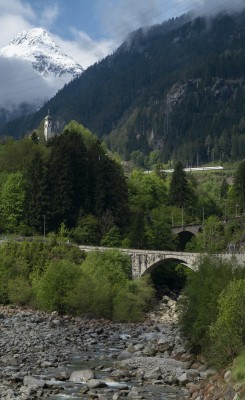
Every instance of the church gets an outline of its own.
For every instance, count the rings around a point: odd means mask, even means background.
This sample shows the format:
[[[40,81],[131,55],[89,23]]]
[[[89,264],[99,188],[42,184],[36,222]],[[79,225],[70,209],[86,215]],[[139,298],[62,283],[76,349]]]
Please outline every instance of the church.
[[[52,119],[49,113],[49,111],[48,110],[48,115],[45,117],[44,122],[44,133],[45,141],[47,141],[51,138],[55,136],[55,135],[52,131]]]

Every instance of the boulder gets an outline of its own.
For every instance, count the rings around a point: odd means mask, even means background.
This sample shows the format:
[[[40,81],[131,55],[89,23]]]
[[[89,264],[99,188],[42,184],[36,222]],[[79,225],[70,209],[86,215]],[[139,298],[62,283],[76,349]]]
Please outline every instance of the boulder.
[[[95,378],[95,375],[93,370],[89,369],[83,369],[85,370],[81,370],[72,372],[72,373],[69,380],[72,382],[79,383],[83,383],[87,382],[87,381]]]

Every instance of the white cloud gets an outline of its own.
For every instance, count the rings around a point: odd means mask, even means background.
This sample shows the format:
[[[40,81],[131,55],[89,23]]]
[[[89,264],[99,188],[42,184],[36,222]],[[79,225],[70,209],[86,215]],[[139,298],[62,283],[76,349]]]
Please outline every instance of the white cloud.
[[[43,104],[43,102],[53,96],[68,80],[64,78],[62,79],[53,78],[45,79],[33,69],[30,62],[25,61],[14,58],[9,59],[9,58],[0,57],[0,85],[1,89],[0,96],[0,107],[10,109],[21,103],[33,103],[37,105]]]
[[[33,18],[36,16],[35,15],[31,7],[28,3],[23,3],[23,1],[19,0],[0,0],[0,14],[7,14],[20,15],[26,18]]]
[[[60,11],[58,6],[57,4],[53,4],[55,5],[45,7],[42,12],[40,19],[39,25],[50,26],[54,23],[59,15]]]
[[[210,14],[226,9],[238,10],[244,7],[245,0],[161,0],[94,0],[97,8],[96,21],[104,24],[105,37],[99,40],[93,40],[85,31],[73,27],[69,27],[73,39],[67,40],[57,35],[52,34],[52,29],[60,12],[56,2],[47,7],[42,6],[41,1],[38,14],[32,6],[31,0],[0,0],[0,24],[1,28],[0,43],[0,48],[7,45],[16,35],[25,30],[40,26],[49,31],[51,35],[65,53],[81,64],[84,69],[113,52],[127,36],[129,32],[143,26],[148,26],[179,15],[194,9],[196,14],[205,13]],[[16,60],[12,61],[0,58],[0,106],[12,105],[24,101],[38,102],[55,94],[58,89],[62,87],[65,81],[45,80],[34,71],[29,63]]]
[[[163,19],[163,15],[161,7],[161,2],[158,0],[150,0],[146,1],[138,0],[117,0],[116,5],[114,0],[108,0],[106,3],[102,0],[98,0],[98,9],[100,9],[104,26],[108,33],[119,43],[126,38],[127,35],[132,31],[142,26],[148,26],[157,22]]]
[[[0,48],[4,47],[5,46],[18,34],[22,31],[25,30],[31,29],[33,26],[26,20],[21,16],[15,15],[5,14],[0,14],[0,24],[1,28],[0,43]]]
[[[55,39],[62,49],[85,69],[89,66],[102,59],[112,52],[116,48],[117,44],[115,41],[108,39],[97,41],[92,40],[85,32],[78,30],[74,28],[70,28],[74,38],[74,41],[66,41],[56,36]]]

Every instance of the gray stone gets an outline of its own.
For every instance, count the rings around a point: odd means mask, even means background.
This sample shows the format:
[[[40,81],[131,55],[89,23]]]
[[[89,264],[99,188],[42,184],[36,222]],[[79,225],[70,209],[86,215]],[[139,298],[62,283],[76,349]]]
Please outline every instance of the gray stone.
[[[90,369],[85,369],[83,370],[71,372],[73,373],[71,375],[69,381],[76,383],[84,383],[88,381],[89,380],[93,379],[95,376],[94,371]]]
[[[91,379],[87,381],[86,384],[90,389],[101,388],[107,387],[107,384],[103,381],[99,379]]]
[[[24,386],[41,387],[42,389],[45,385],[45,381],[41,379],[35,379],[37,378],[30,376],[32,375],[27,375],[25,376],[24,377],[23,382]]]
[[[128,352],[130,351],[125,350],[120,353],[119,354],[117,357],[118,360],[124,360],[132,357],[132,353]]]

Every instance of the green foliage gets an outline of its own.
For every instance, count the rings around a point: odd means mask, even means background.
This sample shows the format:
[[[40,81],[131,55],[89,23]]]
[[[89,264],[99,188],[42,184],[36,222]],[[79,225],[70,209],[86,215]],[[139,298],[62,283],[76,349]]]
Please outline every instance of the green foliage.
[[[171,222],[170,215],[166,211],[166,207],[160,207],[157,209],[152,210],[148,219],[145,225],[145,247],[149,249],[166,250],[176,250],[176,237],[172,234],[171,229]]]
[[[129,278],[131,270],[129,258],[115,250],[108,251],[101,253],[89,253],[85,261],[82,265],[82,273],[79,280],[76,283],[72,291],[66,296],[66,304],[68,309],[78,314],[109,318],[122,321],[138,321],[142,319],[144,312],[148,310],[151,304],[154,294],[154,290],[147,278],[131,281]]]
[[[99,279],[107,281],[116,286],[120,284],[124,284],[125,281],[131,277],[131,265],[129,257],[116,250],[109,250],[104,252],[94,252],[88,253],[87,257],[83,263],[83,272],[95,279]]]
[[[35,114],[9,123],[1,133],[19,136],[38,125],[49,109],[55,121],[63,120],[68,121],[73,118],[84,123],[92,131],[107,141],[113,151],[117,151],[126,159],[131,158],[137,162],[151,165],[159,160],[163,162],[181,160],[188,165],[220,160],[243,159],[245,146],[244,127],[244,90],[243,86],[245,53],[243,37],[240,33],[244,26],[245,16],[243,12],[206,19],[205,17],[192,20],[187,15],[172,19],[149,29],[147,33],[140,29],[132,35],[130,45],[132,50],[144,49],[144,51],[128,51],[128,43],[124,43],[117,52],[88,69],[86,73],[71,82]]]
[[[11,173],[20,172],[24,174],[27,170],[34,155],[37,151],[37,146],[31,139],[25,138],[21,140],[15,141],[11,139],[6,142],[3,147],[3,151],[0,154],[0,169]],[[38,151],[44,154],[46,151],[44,147],[38,147]]]
[[[119,289],[127,284],[130,267],[129,258],[116,251],[109,251],[102,253],[89,253],[85,261],[82,266],[83,275],[75,288],[71,297],[71,301],[67,302],[74,307],[77,311],[92,314],[96,316],[101,316],[111,318],[113,310],[113,301]],[[85,300],[84,304],[84,293],[82,293],[83,288],[90,301],[89,303]],[[88,280],[88,286],[85,285]]]
[[[210,342],[209,329],[212,324],[214,324],[218,316],[218,300],[221,293],[233,279],[238,279],[244,275],[244,270],[237,267],[235,260],[229,261],[223,261],[220,259],[213,256],[203,256],[200,260],[197,266],[197,271],[190,273],[187,278],[187,283],[183,293],[182,314],[181,313],[180,323],[183,334],[189,339],[190,346],[197,351],[201,351],[206,350]]]
[[[15,269],[16,270],[15,264],[12,262],[14,261],[12,257],[7,255],[0,254],[0,277],[1,275],[0,284],[0,304],[4,304],[8,303],[9,299],[8,294],[8,285],[9,281],[16,275]]]
[[[105,234],[101,240],[100,244],[101,246],[110,247],[120,247],[121,245],[121,236],[119,228],[115,226],[113,226],[113,227],[109,229],[109,231]]]
[[[245,383],[245,351],[242,351],[241,354],[240,354],[234,359],[231,371],[232,377],[235,381],[244,385]]]
[[[47,188],[48,180],[47,182],[46,168],[45,163],[41,154],[39,151],[36,151],[33,156],[31,160],[25,175],[25,219],[28,226],[35,232],[42,232],[44,229],[44,219],[49,213],[49,209]]]
[[[186,249],[188,251],[192,251],[203,252],[203,251],[211,253],[218,253],[224,250],[226,246],[227,242],[225,235],[225,231],[224,226],[220,220],[215,216],[210,216],[204,221],[203,228],[202,226],[203,231],[193,238],[190,243],[187,244]]]
[[[131,208],[132,211],[141,211],[145,212],[157,207],[163,204],[166,200],[166,186],[164,180],[155,173],[146,174],[142,171],[136,170],[130,174],[128,181],[129,191],[129,196]]]
[[[210,329],[211,344],[209,350],[209,356],[210,358],[216,366],[221,367],[226,365],[231,361],[244,349],[245,341],[245,279],[231,281],[220,295],[218,301],[218,315],[216,320],[212,325]]]
[[[9,175],[6,181],[3,185],[0,197],[1,202],[0,207],[2,223],[6,231],[13,232],[19,232],[23,225],[23,216],[25,195],[24,188],[24,182],[22,174],[19,172],[17,172]]]
[[[183,168],[183,164],[181,162],[177,162],[174,169],[171,180],[170,184],[169,193],[169,204],[173,206],[176,206],[180,208],[183,207],[187,208],[191,206],[193,202],[194,198],[194,195],[187,179],[186,174],[186,173]]]
[[[119,290],[114,300],[113,315],[113,319],[120,321],[129,321],[136,322],[142,320],[145,312],[150,310],[151,306],[153,305],[153,301],[155,292],[148,277],[144,277],[130,282],[124,287]]]
[[[33,291],[30,283],[27,278],[21,275],[20,275],[12,279],[9,279],[8,284],[8,298],[11,303],[23,306],[29,304],[31,304],[31,301],[33,297]]]
[[[50,143],[51,149],[47,170],[48,176],[48,189],[49,211],[48,220],[49,226],[49,230],[56,230],[63,221],[69,229],[75,225],[79,215],[80,209],[85,208],[88,190],[88,174],[87,151],[81,136],[77,131],[68,129],[61,135],[54,138]]]
[[[66,260],[55,260],[48,263],[43,274],[40,276],[39,274],[33,275],[33,284],[34,292],[36,296],[38,305],[43,309],[50,311],[57,311],[63,313],[67,311],[66,301],[65,300],[67,296],[72,290],[76,282],[79,278],[81,273],[81,267],[77,265]]]
[[[234,190],[236,198],[236,201],[238,205],[238,212],[244,212],[245,208],[245,161],[242,161],[239,165],[237,170],[235,174],[234,183]]]
[[[99,220],[95,216],[91,214],[87,214],[86,216],[81,217],[79,221],[78,226],[73,229],[71,233],[71,237],[76,243],[83,244],[98,245],[99,243],[100,234],[99,229]]]

